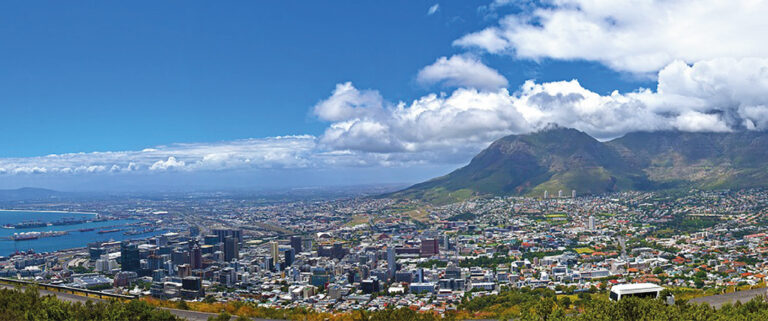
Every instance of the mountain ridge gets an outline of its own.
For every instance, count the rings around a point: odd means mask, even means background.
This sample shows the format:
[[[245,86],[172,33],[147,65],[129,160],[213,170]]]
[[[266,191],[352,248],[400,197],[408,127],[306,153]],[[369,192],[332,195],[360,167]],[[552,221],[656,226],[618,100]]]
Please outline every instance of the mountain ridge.
[[[495,141],[473,158],[469,164],[446,175],[423,182],[389,195],[395,197],[416,198],[438,203],[443,203],[476,195],[542,195],[545,190],[551,192],[576,190],[579,195],[631,190],[660,190],[678,188],[700,188],[705,189],[768,186],[768,133],[753,131],[723,133],[664,131],[631,133],[602,143],[585,133],[572,128],[552,127],[545,130],[528,134],[506,136]]]

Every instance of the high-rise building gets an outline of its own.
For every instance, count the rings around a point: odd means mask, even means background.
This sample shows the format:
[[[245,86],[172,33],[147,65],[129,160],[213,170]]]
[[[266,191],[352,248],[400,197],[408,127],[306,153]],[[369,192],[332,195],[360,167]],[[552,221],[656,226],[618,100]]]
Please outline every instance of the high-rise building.
[[[188,264],[190,261],[190,252],[185,250],[174,250],[171,254],[171,260],[173,264],[177,266],[183,264]]]
[[[280,260],[279,255],[279,243],[276,241],[272,241],[269,243],[270,247],[270,256],[272,257],[273,261],[273,266],[277,266],[278,265]]]
[[[543,196],[544,199],[547,199],[549,196],[548,192],[549,191],[545,190]]]
[[[135,272],[139,271],[141,267],[140,263],[140,259],[138,246],[127,241],[123,241],[121,244],[121,271],[131,271]]]
[[[284,258],[285,266],[287,267],[292,265],[295,259],[295,252],[293,248],[291,247],[287,247],[280,250],[284,252]]]
[[[564,191],[560,190],[558,192],[558,198],[563,198],[563,192]]]
[[[230,262],[234,259],[235,260],[239,259],[239,246],[237,238],[230,236],[226,236],[224,242],[224,259],[226,262]]]
[[[575,189],[571,191],[571,196],[572,198],[576,198],[576,191]]]
[[[430,257],[434,255],[439,254],[439,243],[437,239],[422,239],[421,244],[421,250],[420,252],[422,257]]]
[[[594,216],[590,216],[588,220],[588,229],[590,230],[594,230],[595,228],[595,220]]]
[[[296,253],[301,253],[302,251],[302,237],[300,236],[291,236],[290,239],[290,245]]]
[[[396,270],[396,255],[394,246],[391,245],[387,247],[387,254],[388,276],[390,280],[394,277]]]
[[[192,299],[200,297],[204,295],[204,290],[202,286],[202,280],[198,277],[190,276],[182,278],[182,289],[181,294],[184,299]]]
[[[343,259],[346,255],[347,254],[344,248],[342,243],[334,243],[332,247],[332,257],[339,260]]]
[[[242,236],[242,231],[238,229],[232,229],[225,228],[221,229],[213,229],[213,234],[217,236],[218,237],[218,241],[219,243],[223,243],[226,237],[232,237],[236,238],[238,243],[240,243],[243,241]]]
[[[194,270],[196,269],[200,269],[203,267],[202,264],[202,251],[199,245],[198,244],[194,244],[192,249],[190,253],[190,268]]]

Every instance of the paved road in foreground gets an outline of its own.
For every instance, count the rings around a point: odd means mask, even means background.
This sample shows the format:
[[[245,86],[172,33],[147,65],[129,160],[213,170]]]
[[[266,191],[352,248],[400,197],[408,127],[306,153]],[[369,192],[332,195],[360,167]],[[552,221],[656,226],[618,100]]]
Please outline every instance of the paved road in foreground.
[[[218,315],[217,314],[184,310],[173,309],[169,308],[160,308],[170,312],[175,315],[186,319],[190,321],[207,321],[209,317]],[[93,298],[76,295],[68,293],[56,292],[39,289],[39,293],[42,295],[54,295],[58,298],[65,301],[83,303],[90,300],[93,301],[104,301],[101,299]],[[283,320],[261,319],[250,319],[256,321],[285,321]],[[15,287],[3,284],[0,284],[0,287],[7,288],[13,288]],[[231,319],[234,320],[235,316]]]
[[[759,288],[757,289],[753,289],[718,295],[703,297],[692,299],[689,302],[698,304],[703,303],[707,303],[714,308],[718,308],[727,303],[734,303],[738,301],[742,303],[745,303],[758,296],[765,296],[767,288]]]

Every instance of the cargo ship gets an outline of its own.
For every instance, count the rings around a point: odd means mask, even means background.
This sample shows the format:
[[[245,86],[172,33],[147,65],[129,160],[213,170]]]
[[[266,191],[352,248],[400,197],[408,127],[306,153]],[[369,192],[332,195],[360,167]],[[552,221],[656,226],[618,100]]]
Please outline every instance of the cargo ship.
[[[3,227],[7,228],[22,229],[32,228],[43,227],[47,227],[48,223],[40,221],[24,221],[26,222],[22,222],[14,224],[7,224]]]
[[[34,240],[39,238],[40,236],[40,232],[28,232],[24,233],[15,233],[14,235],[10,236],[11,239],[15,241]]]

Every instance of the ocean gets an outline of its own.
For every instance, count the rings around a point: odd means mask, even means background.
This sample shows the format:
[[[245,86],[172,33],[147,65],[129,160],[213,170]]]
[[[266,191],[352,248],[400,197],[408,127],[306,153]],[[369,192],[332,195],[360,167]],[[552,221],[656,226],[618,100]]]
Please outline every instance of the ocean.
[[[166,231],[158,230],[148,233],[136,235],[124,235],[123,232],[133,229],[141,229],[142,227],[129,226],[129,224],[140,222],[136,220],[110,220],[112,221],[93,222],[69,225],[50,226],[19,229],[7,228],[0,228],[0,256],[7,256],[19,251],[26,251],[32,249],[37,252],[50,252],[70,248],[85,247],[89,242],[106,241],[118,241],[130,239],[139,239],[161,234]],[[94,214],[59,212],[13,211],[2,210],[0,214],[0,226],[31,221],[53,222],[60,220],[78,220],[86,218],[93,218]],[[56,231],[69,231],[69,234],[53,237],[44,237],[32,240],[15,241],[8,238],[15,233],[28,232],[37,232]],[[118,232],[99,234],[98,231],[104,229],[122,229]],[[93,228],[95,230],[82,232],[77,230]]]

